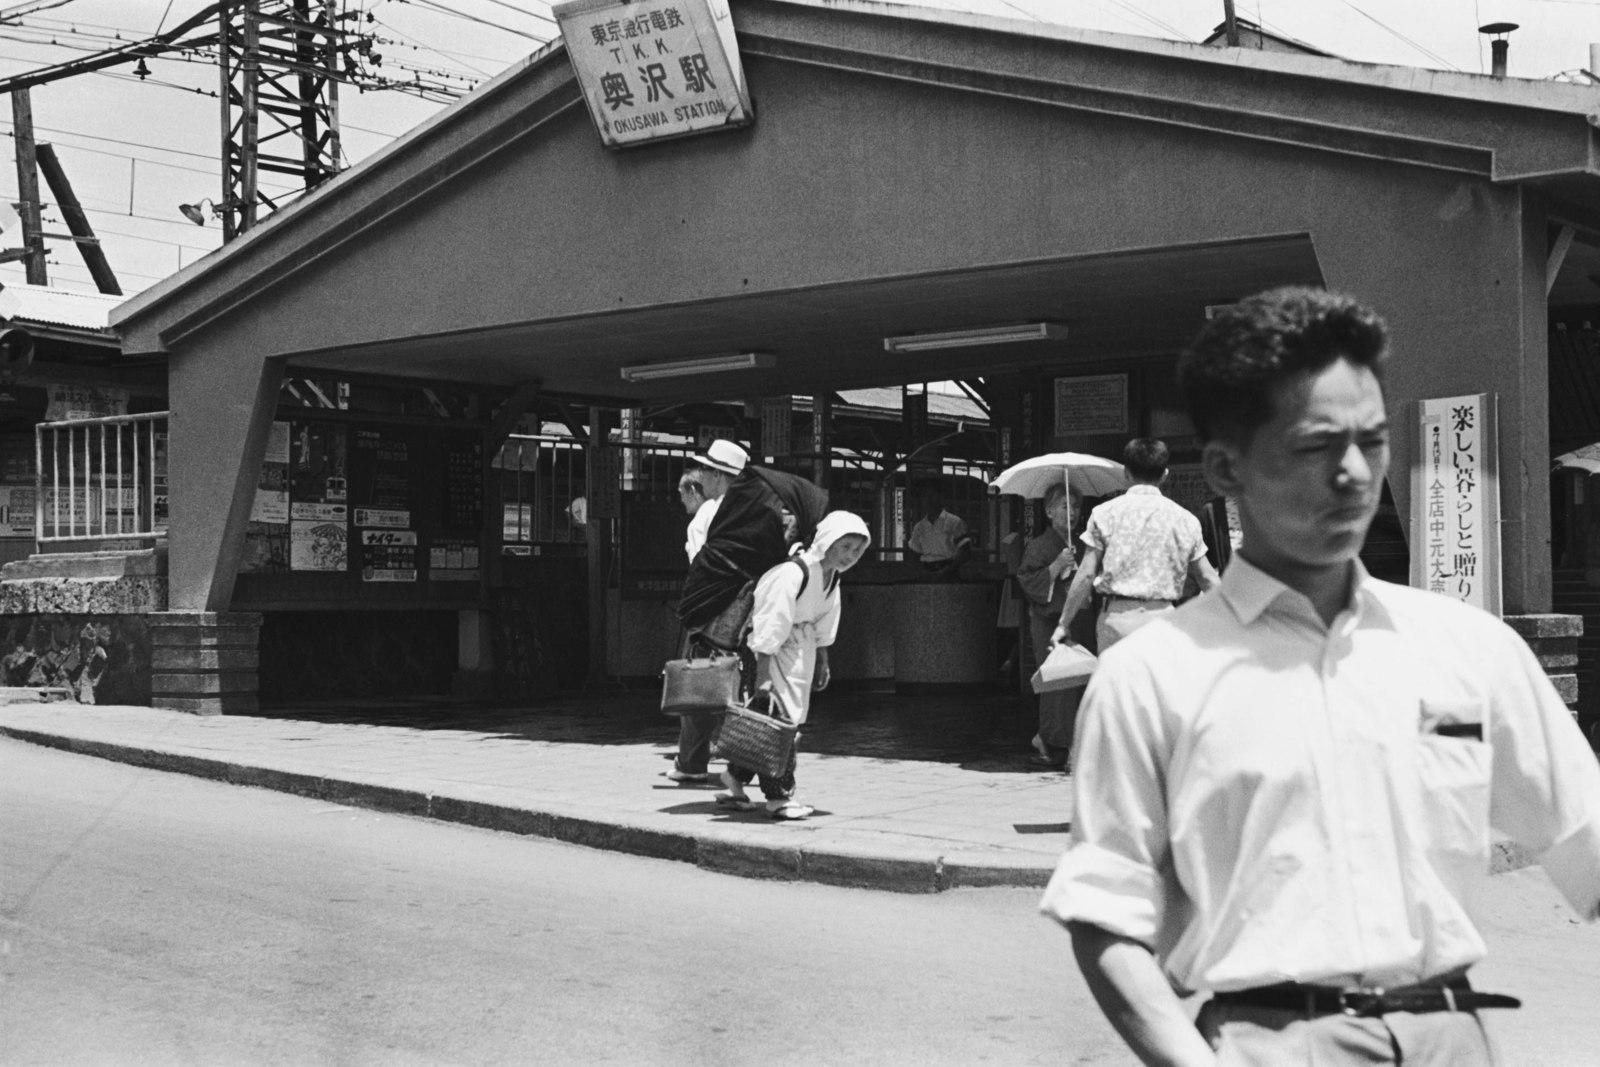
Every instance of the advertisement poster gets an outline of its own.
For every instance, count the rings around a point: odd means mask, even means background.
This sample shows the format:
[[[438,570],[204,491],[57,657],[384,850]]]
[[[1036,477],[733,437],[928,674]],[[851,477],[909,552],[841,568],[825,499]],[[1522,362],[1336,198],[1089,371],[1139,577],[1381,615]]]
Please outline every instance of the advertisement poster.
[[[356,428],[353,433],[349,483],[350,503],[368,511],[369,516],[376,512],[409,513],[412,494],[411,471],[413,452],[409,435],[390,429]],[[362,525],[358,511],[357,524]]]
[[[124,388],[73,383],[58,383],[48,386],[44,422],[120,416],[128,413],[129,391]]]
[[[343,521],[303,520],[296,519],[290,523],[290,562],[292,570],[332,572],[343,571],[348,567],[347,526]]]
[[[241,573],[282,572],[290,569],[290,534],[291,506],[289,486],[290,442],[290,422],[276,420],[271,426],[246,532],[240,567]]]
[[[414,530],[361,530],[361,577],[363,582],[417,582],[417,536]]]
[[[1412,552],[1411,585],[1452,597],[1499,615],[1501,608],[1500,512],[1495,397],[1491,393],[1421,400],[1416,407],[1417,459],[1412,472],[1411,535]]]
[[[32,538],[35,534],[35,509],[36,491],[33,487],[9,486],[0,486],[0,537],[25,537]]]
[[[435,581],[477,581],[480,576],[480,548],[478,542],[461,539],[441,539],[435,541],[429,548],[429,579]]]
[[[354,524],[358,527],[402,529],[407,528],[411,525],[411,514],[409,510],[397,509],[379,509],[358,507],[353,509]]]
[[[292,427],[290,468],[291,500],[295,503],[345,505],[348,499],[347,432],[345,426],[312,422],[296,422]]]

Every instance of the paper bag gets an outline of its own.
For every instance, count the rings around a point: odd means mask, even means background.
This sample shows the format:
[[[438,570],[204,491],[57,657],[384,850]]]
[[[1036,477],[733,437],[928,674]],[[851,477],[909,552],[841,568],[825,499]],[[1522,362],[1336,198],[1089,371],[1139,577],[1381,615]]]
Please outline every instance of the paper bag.
[[[1032,677],[1031,683],[1034,693],[1042,693],[1085,686],[1097,662],[1096,656],[1083,646],[1069,640],[1060,643],[1053,647]]]

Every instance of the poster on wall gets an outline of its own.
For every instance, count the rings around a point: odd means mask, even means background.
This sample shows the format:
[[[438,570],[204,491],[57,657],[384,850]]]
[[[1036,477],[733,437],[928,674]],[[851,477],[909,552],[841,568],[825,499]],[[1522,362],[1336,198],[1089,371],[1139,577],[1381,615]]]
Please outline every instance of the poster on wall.
[[[80,383],[57,383],[47,386],[47,401],[44,422],[120,416],[128,414],[129,389],[111,386],[99,386]]]
[[[411,530],[367,530],[360,530],[361,546],[361,577],[363,582],[417,582],[417,533]]]
[[[345,426],[313,422],[292,423],[290,473],[292,500],[296,504],[320,504],[344,506],[348,499],[347,434]]]
[[[347,432],[345,426],[307,421],[291,423],[288,477],[290,496],[290,568],[296,571],[343,571],[348,569],[348,497]]]
[[[389,429],[356,428],[353,433],[349,484],[350,502],[356,509],[356,525],[365,525],[363,517],[372,518],[371,525],[408,525],[412,496],[411,465],[413,460],[412,445],[408,435]],[[401,521],[395,522],[396,515],[406,517]]]
[[[429,549],[429,578],[434,581],[477,581],[480,576],[480,547],[477,541],[460,538],[436,538]]]
[[[289,485],[290,443],[291,426],[287,421],[275,421],[271,425],[250,514],[240,566],[241,573],[282,572],[290,569],[290,533],[291,507]]]
[[[1498,486],[1497,414],[1495,394],[1482,393],[1418,401],[1415,422],[1417,457],[1412,470],[1411,528],[1411,585],[1455,598],[1499,615],[1501,611],[1500,504]]]
[[[347,525],[342,515],[338,520],[294,519],[290,525],[290,565],[294,571],[344,572],[348,565]]]
[[[1054,436],[1059,437],[1104,434],[1125,434],[1129,432],[1128,407],[1128,375],[1124,373],[1054,379],[1055,403]]]
[[[0,486],[0,537],[24,537],[31,538],[35,535],[36,491],[33,486]]]

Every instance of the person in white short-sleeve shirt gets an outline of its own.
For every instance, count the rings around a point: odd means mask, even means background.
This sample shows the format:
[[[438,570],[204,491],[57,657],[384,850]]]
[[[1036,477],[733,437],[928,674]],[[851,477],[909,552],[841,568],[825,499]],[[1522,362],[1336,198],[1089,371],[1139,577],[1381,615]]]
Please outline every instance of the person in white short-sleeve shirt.
[[[1501,620],[1441,595],[1371,579],[1357,559],[1388,471],[1388,427],[1381,378],[1388,341],[1382,319],[1350,299],[1311,289],[1282,289],[1247,299],[1214,317],[1180,359],[1179,373],[1212,489],[1238,501],[1244,540],[1217,590],[1151,622],[1104,654],[1084,696],[1075,760],[1073,838],[1042,898],[1042,911],[1068,926],[1079,965],[1107,1017],[1146,1064],[1494,1064],[1481,1009],[1516,1007],[1513,997],[1470,988],[1466,971],[1486,953],[1467,903],[1489,871],[1491,832],[1505,834],[1531,851],[1580,917],[1592,921],[1600,910],[1600,773],[1594,755],[1530,649]],[[1180,991],[1213,994],[1193,1022],[1180,1004]]]

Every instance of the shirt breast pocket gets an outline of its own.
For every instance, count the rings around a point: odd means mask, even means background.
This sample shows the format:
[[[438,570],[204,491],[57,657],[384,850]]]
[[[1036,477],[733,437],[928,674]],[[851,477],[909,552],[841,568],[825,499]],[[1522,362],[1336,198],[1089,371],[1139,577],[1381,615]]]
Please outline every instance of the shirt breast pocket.
[[[1437,865],[1458,871],[1464,866],[1479,867],[1485,860],[1490,842],[1490,808],[1493,749],[1483,740],[1484,728],[1481,706],[1470,703],[1442,705],[1423,701],[1417,741],[1416,766],[1420,795],[1420,815],[1427,836],[1429,853]]]

